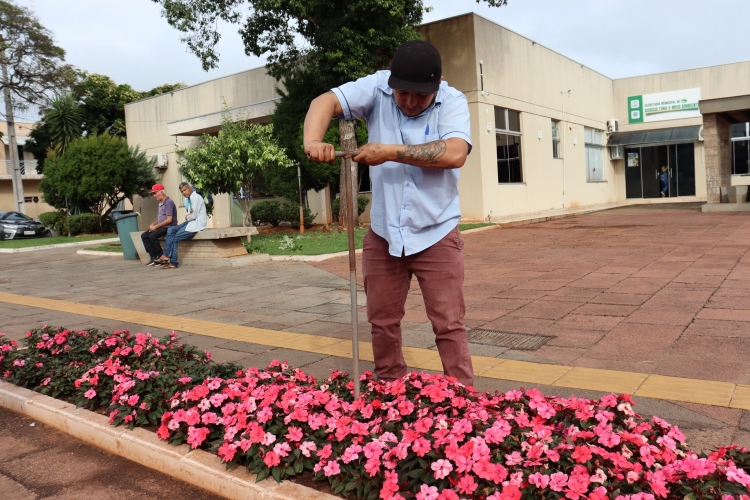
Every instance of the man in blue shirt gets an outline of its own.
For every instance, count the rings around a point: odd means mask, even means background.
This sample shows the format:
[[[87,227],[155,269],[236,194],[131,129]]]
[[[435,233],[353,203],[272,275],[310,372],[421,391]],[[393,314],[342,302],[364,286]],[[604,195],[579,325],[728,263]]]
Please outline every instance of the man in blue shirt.
[[[305,120],[304,149],[308,157],[316,161],[332,163],[335,159],[334,146],[321,142],[332,116],[337,115],[346,119],[366,118],[370,140],[352,160],[369,165],[372,188],[371,226],[364,240],[363,269],[368,318],[371,324],[376,376],[384,380],[393,380],[405,375],[407,369],[401,349],[401,321],[405,313],[405,304],[412,276],[416,275],[424,298],[427,315],[431,322],[445,373],[468,385],[473,384],[473,372],[463,319],[465,311],[463,293],[463,240],[457,227],[461,217],[458,196],[459,171],[471,149],[470,119],[466,96],[442,81],[441,56],[434,46],[424,41],[409,41],[396,51],[389,71],[381,71],[341,86],[313,100]]]

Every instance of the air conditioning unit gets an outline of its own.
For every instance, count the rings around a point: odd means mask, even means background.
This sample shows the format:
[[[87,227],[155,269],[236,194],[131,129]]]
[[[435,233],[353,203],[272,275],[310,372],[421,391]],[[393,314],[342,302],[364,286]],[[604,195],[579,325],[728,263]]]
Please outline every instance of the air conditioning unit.
[[[620,131],[619,130],[619,123],[618,119],[614,118],[613,118],[607,121],[607,132],[611,133]]]
[[[623,159],[624,157],[624,147],[621,145],[616,145],[614,146],[609,146],[610,157],[612,160],[616,160]]]
[[[160,168],[167,168],[168,166],[168,158],[166,153],[159,153],[151,157],[156,159],[155,166],[155,167]]]

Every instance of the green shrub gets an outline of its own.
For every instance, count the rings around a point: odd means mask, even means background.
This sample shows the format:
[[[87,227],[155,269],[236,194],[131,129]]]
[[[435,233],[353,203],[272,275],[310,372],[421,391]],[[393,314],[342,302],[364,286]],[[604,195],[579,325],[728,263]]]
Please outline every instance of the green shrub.
[[[67,230],[66,223],[67,213],[63,210],[59,210],[54,212],[47,212],[40,214],[39,219],[44,226],[49,229],[54,229],[59,236],[67,235]]]
[[[299,228],[300,224],[299,209],[300,205],[297,203],[292,203],[282,205],[282,220],[289,222],[293,228]],[[305,207],[303,211],[304,223],[305,227],[311,227],[314,219],[317,214],[313,214],[309,208]]]
[[[265,224],[270,224],[275,227],[278,226],[282,219],[282,208],[280,203],[276,201],[262,201],[257,203],[251,207],[251,217],[256,225]]]
[[[358,209],[358,215],[362,215],[366,209],[370,201],[370,198],[364,195],[358,195],[357,199]],[[339,212],[340,208],[340,202],[341,198],[340,197],[333,200],[332,205],[332,212],[334,217],[338,217]]]
[[[54,228],[59,219],[65,214],[60,211],[55,211],[53,212],[46,212],[39,215],[39,220],[46,228],[50,229]]]
[[[70,236],[74,236],[78,234],[90,234],[99,232],[100,228],[100,217],[96,214],[81,214],[75,215],[68,216],[65,223]]]

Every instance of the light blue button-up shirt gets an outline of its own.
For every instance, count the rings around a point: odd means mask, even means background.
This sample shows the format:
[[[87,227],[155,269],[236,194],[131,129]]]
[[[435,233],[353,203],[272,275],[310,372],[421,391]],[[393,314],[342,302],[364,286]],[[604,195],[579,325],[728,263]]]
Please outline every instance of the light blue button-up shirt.
[[[389,253],[394,256],[411,255],[427,249],[439,241],[455,228],[461,218],[458,195],[459,168],[443,169],[418,167],[398,162],[387,162],[381,165],[369,167],[372,186],[371,229],[389,243]],[[395,103],[392,90],[387,84],[391,71],[380,71],[332,90],[338,98],[343,110],[345,119],[366,118],[370,142],[412,145],[456,137],[466,140],[471,150],[470,117],[466,98],[461,92],[441,82],[435,101],[427,110],[415,117],[409,117],[402,113]]]

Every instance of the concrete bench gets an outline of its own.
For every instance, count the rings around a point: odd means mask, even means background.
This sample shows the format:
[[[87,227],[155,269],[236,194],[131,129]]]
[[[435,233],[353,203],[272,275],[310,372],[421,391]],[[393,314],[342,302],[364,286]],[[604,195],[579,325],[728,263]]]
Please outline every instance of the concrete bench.
[[[250,264],[255,262],[271,260],[267,255],[258,255],[248,254],[241,237],[247,237],[248,243],[253,235],[258,235],[256,227],[232,227],[230,228],[210,228],[199,232],[192,238],[178,243],[178,253],[180,265],[197,266],[229,266],[233,267]],[[142,263],[147,264],[150,258],[145,250],[141,237],[142,231],[129,233]],[[161,238],[162,248],[164,245],[164,238]]]

